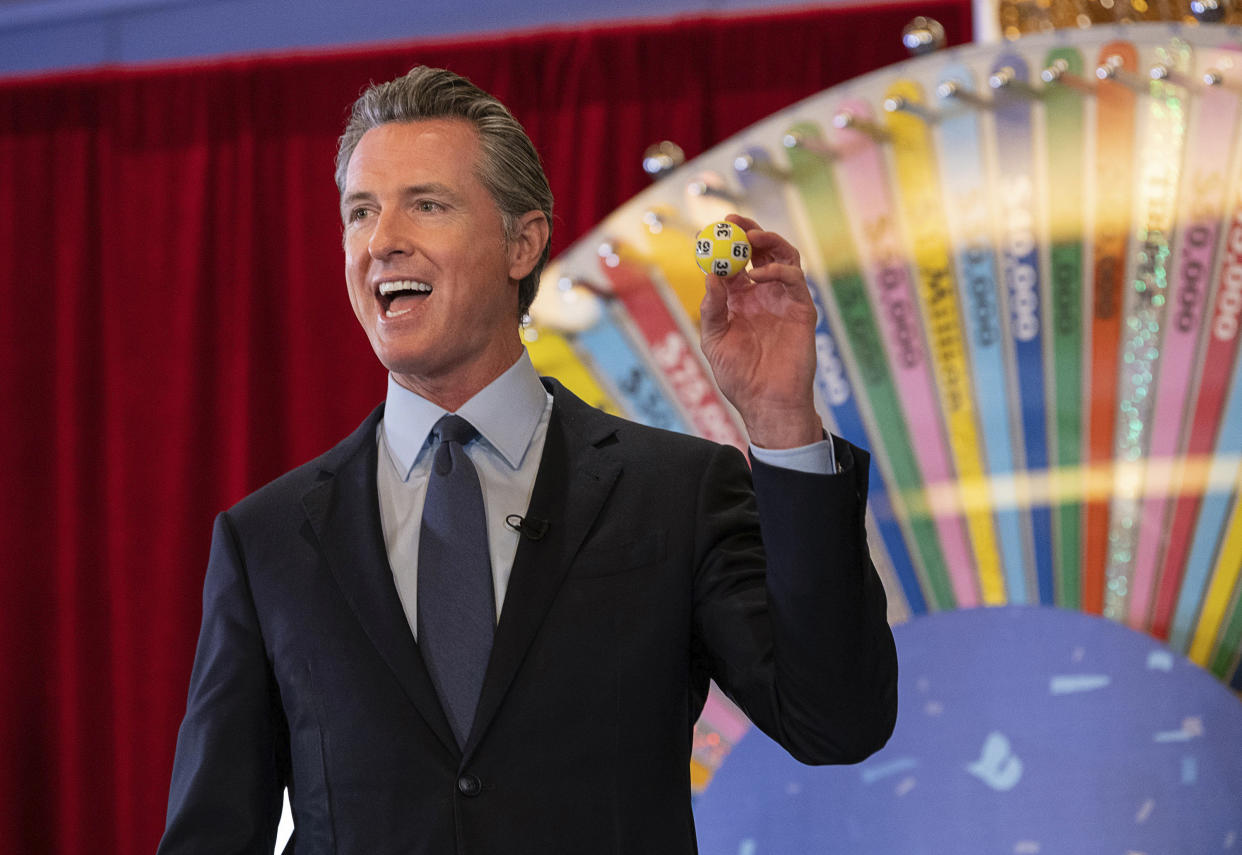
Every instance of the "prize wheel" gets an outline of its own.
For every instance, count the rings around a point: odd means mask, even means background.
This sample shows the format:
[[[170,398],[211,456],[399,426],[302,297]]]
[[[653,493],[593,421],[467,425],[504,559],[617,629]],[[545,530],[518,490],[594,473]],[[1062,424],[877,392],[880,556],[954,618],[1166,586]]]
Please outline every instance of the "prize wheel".
[[[1237,143],[1242,107],[1242,30],[1220,25],[1137,23],[1047,33],[929,53],[846,82],[778,112],[669,173],[617,210],[550,264],[524,334],[536,364],[593,402],[638,421],[745,447],[741,421],[717,390],[697,346],[697,319],[704,277],[695,260],[695,236],[733,210],[787,236],[799,249],[818,311],[816,399],[826,426],[872,452],[867,532],[895,623],[923,613],[997,605],[1042,605],[1097,614],[1151,635],[1241,690],[1242,394],[1238,331],[1242,313],[1242,160]],[[714,694],[696,733],[696,786],[703,783],[748,725]]]

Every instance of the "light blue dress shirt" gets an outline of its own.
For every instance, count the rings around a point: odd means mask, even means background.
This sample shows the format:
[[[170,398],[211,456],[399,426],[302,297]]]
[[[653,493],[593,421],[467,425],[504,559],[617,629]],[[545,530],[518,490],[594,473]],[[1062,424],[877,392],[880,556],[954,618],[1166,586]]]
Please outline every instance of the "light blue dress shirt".
[[[497,617],[502,607],[520,536],[506,520],[526,513],[542,456],[553,400],[541,382],[525,350],[520,358],[505,372],[468,401],[457,412],[474,426],[480,435],[464,448],[478,472],[485,506]],[[429,439],[431,428],[447,411],[400,386],[390,374],[384,416],[378,429],[379,453],[377,483],[383,535],[398,594],[412,632],[417,633],[417,561],[422,512],[433,455]],[[800,448],[773,450],[750,446],[751,455],[765,463],[806,472],[829,473],[835,471],[831,439]]]

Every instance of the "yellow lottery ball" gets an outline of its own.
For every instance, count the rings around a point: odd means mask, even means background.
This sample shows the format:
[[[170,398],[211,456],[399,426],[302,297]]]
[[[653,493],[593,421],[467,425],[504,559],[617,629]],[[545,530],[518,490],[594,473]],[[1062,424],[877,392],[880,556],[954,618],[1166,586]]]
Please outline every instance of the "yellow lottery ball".
[[[751,254],[751,247],[743,229],[726,220],[710,224],[701,230],[696,239],[695,249],[696,261],[705,274],[712,274],[723,277],[731,276],[745,269]]]

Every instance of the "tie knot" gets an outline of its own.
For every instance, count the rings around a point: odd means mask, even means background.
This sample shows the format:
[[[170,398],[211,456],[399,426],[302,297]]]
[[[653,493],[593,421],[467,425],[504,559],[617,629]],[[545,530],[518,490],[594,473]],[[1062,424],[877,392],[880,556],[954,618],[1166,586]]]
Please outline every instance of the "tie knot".
[[[457,414],[447,414],[439,419],[431,430],[439,439],[440,443],[455,442],[464,446],[479,433],[470,422]]]
[[[442,417],[433,427],[432,432],[439,440],[439,445],[436,449],[433,461],[435,473],[445,477],[453,470],[455,458],[459,455],[465,460],[464,445],[477,435],[476,429],[465,419],[457,415],[450,414]],[[452,452],[453,443],[457,445],[458,451]]]

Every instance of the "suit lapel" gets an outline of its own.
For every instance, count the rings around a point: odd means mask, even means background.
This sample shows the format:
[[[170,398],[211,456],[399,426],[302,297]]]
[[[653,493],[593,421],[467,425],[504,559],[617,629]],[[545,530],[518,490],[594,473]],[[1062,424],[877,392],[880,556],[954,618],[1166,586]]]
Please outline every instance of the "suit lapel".
[[[467,759],[497,712],[547,611],[559,589],[572,560],[599,513],[622,468],[620,462],[597,445],[613,433],[613,426],[593,410],[554,381],[545,381],[555,395],[541,462],[526,517],[548,522],[546,533],[538,540],[523,535],[516,554],[470,739],[465,748]]]
[[[447,747],[456,753],[457,745],[412,634],[395,587],[382,535],[375,475],[377,466],[376,427],[383,410],[380,406],[338,450],[336,466],[330,458],[321,481],[303,496],[303,506],[336,582],[376,649],[387,663],[425,721]]]

